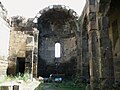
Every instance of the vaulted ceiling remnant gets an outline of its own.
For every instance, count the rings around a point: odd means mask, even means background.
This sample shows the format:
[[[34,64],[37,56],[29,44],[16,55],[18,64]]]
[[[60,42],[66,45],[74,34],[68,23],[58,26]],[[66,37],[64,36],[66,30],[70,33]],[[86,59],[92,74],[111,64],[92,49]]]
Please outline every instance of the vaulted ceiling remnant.
[[[52,23],[56,22],[56,23],[60,21],[63,22],[64,21],[68,21],[68,20],[77,18],[77,15],[75,11],[71,9],[69,9],[65,6],[57,5],[53,5],[51,9],[51,6],[48,7],[40,11],[40,12],[38,13],[42,15],[38,18],[42,21],[41,22],[45,20],[46,21],[48,21]],[[62,20],[59,20],[60,19]]]
[[[77,20],[78,16],[77,14],[74,10],[70,9],[69,8],[69,7],[62,5],[52,5],[54,6],[49,6],[47,7],[42,10],[41,9],[37,15],[40,15],[40,19],[42,20],[42,19],[46,18],[53,21],[56,19],[58,20],[59,19],[69,20],[71,17],[71,19],[75,19],[76,18]],[[35,16],[37,17],[39,16]]]
[[[44,29],[42,28],[47,29],[49,28],[49,30],[51,29],[52,31],[57,30],[55,31],[59,30],[59,35],[61,32],[65,32],[68,28],[70,31],[69,33],[67,32],[69,34],[73,33],[73,29],[74,31],[76,27],[76,25],[75,21],[78,19],[78,15],[77,14],[74,10],[70,9],[68,9],[70,8],[63,5],[52,5],[54,6],[49,6],[40,11],[39,12],[36,16],[38,19],[38,30],[40,30],[40,31]],[[57,32],[56,34],[58,34]],[[50,33],[49,34],[50,36]],[[52,34],[53,36],[53,33]]]

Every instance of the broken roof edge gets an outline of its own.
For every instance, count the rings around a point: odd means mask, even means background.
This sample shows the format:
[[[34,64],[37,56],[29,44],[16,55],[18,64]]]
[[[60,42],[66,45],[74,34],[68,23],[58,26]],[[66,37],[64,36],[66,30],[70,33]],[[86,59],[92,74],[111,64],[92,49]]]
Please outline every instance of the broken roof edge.
[[[77,21],[79,17],[79,16],[74,10],[69,8],[68,6],[62,5],[49,5],[49,6],[44,8],[38,12],[34,18],[33,23],[35,21],[36,23],[36,19],[40,18],[42,15],[52,9],[59,10],[64,10],[65,12],[65,10],[70,12],[68,13],[72,15],[70,16],[73,16]]]

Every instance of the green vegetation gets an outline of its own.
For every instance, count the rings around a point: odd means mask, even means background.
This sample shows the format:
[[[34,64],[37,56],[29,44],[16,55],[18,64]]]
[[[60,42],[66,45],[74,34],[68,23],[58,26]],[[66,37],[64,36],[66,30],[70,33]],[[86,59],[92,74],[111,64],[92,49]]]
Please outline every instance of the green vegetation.
[[[74,85],[74,83],[69,81],[69,82],[55,83],[45,83],[41,84],[38,90],[50,90],[48,89],[55,90],[87,90],[86,85],[84,84],[79,85],[81,86]]]
[[[30,74],[26,73],[24,74],[20,74],[20,73],[16,76],[11,76],[13,75],[5,76],[1,76],[0,79],[0,83],[6,82],[17,81],[21,81],[19,80],[26,82],[29,80],[30,80]]]
[[[41,84],[38,90],[88,90],[88,84],[86,83],[88,83],[84,78],[79,76],[79,74],[77,74],[75,75],[70,78],[66,78],[66,79],[62,81],[62,83],[59,82],[55,83],[56,82],[49,83],[45,83]]]
[[[69,81],[70,82],[57,83],[52,84],[56,87],[62,88],[60,89],[62,90],[86,90],[86,85],[81,83],[82,84],[77,85],[73,83],[75,82]]]

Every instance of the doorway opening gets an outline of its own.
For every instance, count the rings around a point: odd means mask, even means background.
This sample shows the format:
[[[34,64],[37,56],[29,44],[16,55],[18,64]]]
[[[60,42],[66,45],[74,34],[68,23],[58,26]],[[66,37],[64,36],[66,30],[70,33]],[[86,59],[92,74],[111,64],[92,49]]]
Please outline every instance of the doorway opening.
[[[25,58],[17,57],[17,73],[24,74],[25,70]]]

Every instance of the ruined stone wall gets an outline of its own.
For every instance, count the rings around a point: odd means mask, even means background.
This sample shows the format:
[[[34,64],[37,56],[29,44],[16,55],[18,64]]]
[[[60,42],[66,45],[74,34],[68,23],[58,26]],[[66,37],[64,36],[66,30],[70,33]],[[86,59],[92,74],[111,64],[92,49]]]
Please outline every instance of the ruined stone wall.
[[[69,64],[71,61],[70,60],[75,58],[77,56],[76,45],[76,37],[74,36],[68,35],[59,35],[60,32],[58,30],[57,35],[58,36],[54,36],[54,33],[52,37],[50,33],[48,33],[48,37],[39,37],[39,59],[38,59],[39,61],[38,68],[39,66],[38,71],[39,75],[46,76],[44,75],[48,76],[52,73],[56,73],[56,63],[60,64],[59,65],[59,67],[58,65],[59,69],[58,72],[61,73],[68,73],[68,72],[70,73],[71,71],[67,71],[68,68],[69,70],[69,66],[66,65]],[[61,54],[60,58],[56,59],[55,56],[55,45],[56,43],[60,43],[60,47],[61,45],[60,50],[61,48],[60,52],[60,56]],[[65,38],[64,36],[69,36]],[[73,67],[74,65],[74,64],[77,65],[74,62]]]
[[[51,64],[56,63],[54,62],[55,56],[55,45],[56,41],[54,36],[53,38],[46,38],[42,39],[42,42],[39,49],[40,55],[41,58],[46,61],[47,65],[48,64],[52,63]],[[72,38],[63,38],[59,39],[59,43],[61,44],[61,56],[59,60],[61,60],[58,62],[62,63],[70,60],[71,57],[76,56],[76,38],[74,37],[70,37]]]
[[[23,33],[25,32],[19,31],[11,30],[11,35],[10,40],[11,38],[10,45],[10,56],[14,56],[12,57],[16,56],[21,57],[25,57],[26,45],[26,43],[27,35]]]
[[[54,38],[43,38],[41,42],[41,45],[39,46],[40,48],[39,49],[40,57],[44,60],[45,60],[47,64],[52,63],[54,63],[55,55],[55,43]]]
[[[8,51],[9,47],[9,42],[10,32],[10,28],[9,24],[5,21],[4,20],[4,19],[0,17],[0,38],[2,38],[0,41],[0,55],[1,59],[3,57],[7,60],[8,55],[9,53],[9,49]]]
[[[39,50],[38,54],[39,58],[38,71],[39,75],[44,76],[42,77],[46,76],[46,77],[50,75],[52,73],[63,73],[67,75],[67,76],[71,76],[76,73],[74,72],[76,68],[77,66],[76,61],[77,63],[77,32],[79,28],[79,26],[77,22],[77,15],[75,11],[74,13],[74,10],[67,8],[65,7],[67,6],[57,5],[53,5],[53,8],[47,7],[39,12],[41,16],[38,16],[38,29],[40,33],[39,34]],[[60,56],[61,54],[60,58],[56,58],[55,55],[55,45],[56,43],[60,43]],[[73,63],[72,68],[71,70],[70,68],[72,63]],[[73,68],[74,70],[73,72]]]
[[[13,74],[17,74],[16,73],[17,69],[16,71],[17,57],[19,57],[24,58],[26,55],[26,43],[27,35],[25,34],[26,33],[21,31],[15,30],[14,26],[11,31],[10,40],[10,54],[9,58],[10,56],[9,60],[10,58],[9,62],[8,73],[11,74],[9,73]]]
[[[88,63],[89,61],[89,66],[90,84],[90,90],[108,90],[109,87],[109,89],[113,88],[109,86],[112,86],[114,83],[114,72],[113,61],[112,50],[112,46],[108,31],[109,31],[109,19],[107,15],[109,10],[110,0],[105,0],[107,1],[101,0],[87,0],[86,6],[85,7],[83,11],[83,16],[81,20],[82,24],[81,22],[82,28],[81,27],[82,33],[82,40],[83,44],[86,44],[87,44],[87,42],[85,43],[86,39],[88,39],[88,49],[89,55],[88,54],[89,59],[87,60],[87,56],[84,55],[87,49],[83,45],[82,54],[82,60],[86,59],[87,61],[85,62]],[[83,70],[86,68],[81,65],[83,69],[81,70],[85,71]],[[86,32],[84,31],[86,28]],[[83,61],[80,62],[83,63]],[[86,35],[87,34],[89,35]]]
[[[76,41],[76,37],[70,37],[72,38],[68,38],[64,39],[64,46],[63,44],[64,48],[63,46],[64,50],[65,51],[61,51],[64,53],[63,56],[63,62],[69,61],[72,57],[76,57],[77,55],[76,47],[77,49]]]
[[[40,58],[46,62],[46,64],[55,64],[55,43],[59,42],[61,46],[60,49],[61,49],[60,54],[61,52],[61,56],[58,61],[60,63],[62,63],[70,60],[71,57],[76,56],[76,38],[75,33],[72,32],[74,32],[73,29],[73,28],[75,26],[70,26],[68,22],[66,25],[51,25],[47,28],[49,29],[43,28],[39,31],[41,32],[39,35],[39,54]],[[70,28],[72,27],[72,29]]]
[[[9,61],[1,60],[0,61],[0,75],[6,75],[7,74],[8,62]]]
[[[0,56],[1,58],[5,57],[3,58],[7,60],[8,55],[9,53],[8,48],[9,50],[9,44],[10,30],[10,26],[8,22],[7,21],[8,18],[6,17],[8,17],[6,9],[4,9],[4,7],[0,1],[0,38],[2,38],[2,40],[0,40]]]
[[[36,76],[37,72],[36,68],[37,70],[37,58],[38,60],[37,56],[38,52],[37,54],[38,43],[37,45],[38,41],[37,42],[38,38],[38,32],[34,29],[33,28],[34,32],[34,34],[32,31],[31,33],[31,28],[28,29],[30,30],[26,30],[26,29],[25,27],[22,31],[21,28],[22,27],[14,27],[12,31],[11,29],[10,46],[10,55],[9,59],[10,59],[9,61],[8,74],[12,74],[15,75],[19,72],[18,68],[22,66],[19,65],[19,59],[20,57],[23,61],[24,63],[25,61],[25,67],[24,65],[25,70],[24,73],[26,72],[32,74],[35,78]],[[32,35],[30,34],[32,33]]]
[[[120,43],[120,16],[119,18],[120,14],[120,13],[118,9],[119,9],[119,6],[117,5],[120,5],[120,3],[118,3],[114,6],[112,5],[115,5],[111,3],[111,7],[109,11],[109,15],[110,25],[109,32],[109,36],[112,42],[112,45],[113,49],[112,47],[113,53],[114,65],[115,75],[115,79],[116,81],[120,81],[120,68],[119,70],[120,64],[120,45],[119,47]]]
[[[7,12],[4,6],[3,6],[1,2],[0,3],[0,39],[1,37],[0,42],[0,75],[6,75],[8,64],[9,50],[9,41],[10,39],[9,40],[10,36],[10,26],[8,20],[9,22]]]

